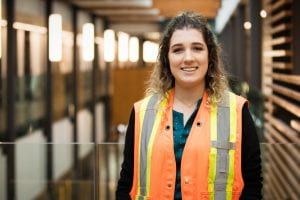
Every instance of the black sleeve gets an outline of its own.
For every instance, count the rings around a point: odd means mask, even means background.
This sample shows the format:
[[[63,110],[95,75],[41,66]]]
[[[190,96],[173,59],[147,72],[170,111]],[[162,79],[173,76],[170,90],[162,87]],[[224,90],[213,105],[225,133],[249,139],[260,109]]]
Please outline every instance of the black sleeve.
[[[118,182],[116,193],[116,200],[129,200],[131,199],[129,194],[131,190],[133,181],[133,177],[134,157],[134,130],[135,114],[134,109],[132,109],[126,133],[125,143],[124,154],[124,161],[123,161],[120,174],[120,178]]]
[[[245,200],[258,200],[262,199],[261,189],[262,189],[261,165],[260,150],[259,141],[254,124],[253,120],[248,109],[247,105],[245,104],[242,111],[242,154],[241,158],[242,162],[242,174],[244,182],[244,188],[240,199]]]

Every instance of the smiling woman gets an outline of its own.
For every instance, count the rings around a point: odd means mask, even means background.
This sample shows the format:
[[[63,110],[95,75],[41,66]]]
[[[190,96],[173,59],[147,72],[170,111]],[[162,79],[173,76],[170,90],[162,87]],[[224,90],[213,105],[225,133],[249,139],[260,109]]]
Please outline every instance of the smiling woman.
[[[174,110],[182,112],[184,117],[184,122],[186,122],[188,118],[192,113],[195,108],[189,105],[196,105],[197,102],[203,95],[205,87],[205,76],[207,72],[208,66],[208,49],[203,37],[203,34],[196,29],[186,28],[182,30],[176,30],[173,34],[170,41],[170,49],[168,55],[170,66],[171,73],[174,77],[175,81],[175,89]]]
[[[118,199],[163,199],[170,200],[193,199],[197,200],[206,199],[213,199],[217,200],[228,199],[236,200],[240,199],[261,199],[261,165],[259,144],[254,125],[247,107],[247,100],[228,91],[226,78],[220,58],[220,49],[214,36],[207,23],[206,19],[192,12],[185,12],[173,18],[167,27],[161,41],[158,62],[153,71],[149,82],[146,97],[134,105],[127,129],[123,165],[116,195]]]

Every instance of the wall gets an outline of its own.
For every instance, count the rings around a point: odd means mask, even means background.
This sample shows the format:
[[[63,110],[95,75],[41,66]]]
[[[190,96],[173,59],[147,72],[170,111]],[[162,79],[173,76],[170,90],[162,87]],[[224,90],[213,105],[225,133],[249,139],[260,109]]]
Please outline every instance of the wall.
[[[268,11],[268,16],[263,23],[263,57],[262,61],[263,81],[262,85],[265,97],[265,111],[264,115],[265,121],[265,140],[267,144],[264,149],[265,156],[264,165],[264,187],[265,199],[300,199],[299,182],[300,178],[299,169],[299,157],[300,151],[299,147],[300,141],[300,123],[299,119],[300,115],[300,77],[297,62],[298,53],[294,47],[298,45],[298,35],[293,34],[300,30],[296,23],[299,23],[299,1],[280,1],[264,2],[264,9]]]
[[[129,119],[131,109],[133,108],[133,103],[137,101],[142,98],[143,98],[145,90],[145,82],[149,79],[151,67],[137,67],[135,68],[117,68],[113,69],[112,79],[113,85],[112,113],[112,124],[115,126],[121,123],[123,124],[127,124]]]

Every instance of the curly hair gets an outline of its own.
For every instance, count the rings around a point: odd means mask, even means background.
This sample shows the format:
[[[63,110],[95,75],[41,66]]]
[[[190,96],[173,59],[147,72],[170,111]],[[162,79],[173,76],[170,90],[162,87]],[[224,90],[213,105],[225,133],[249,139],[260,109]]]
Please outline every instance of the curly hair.
[[[228,83],[223,66],[220,55],[221,49],[217,41],[215,36],[211,30],[209,26],[206,18],[198,14],[189,11],[185,11],[178,15],[169,22],[163,35],[159,47],[159,51],[158,60],[152,71],[149,81],[147,83],[146,95],[151,95],[155,94],[163,98],[167,91],[175,86],[175,80],[171,72],[169,63],[168,54],[170,46],[170,41],[173,34],[176,30],[189,29],[196,29],[202,33],[206,44],[208,48],[208,69],[207,73],[205,77],[205,86],[208,93],[208,101],[211,103],[219,103],[222,99],[223,93],[228,87]]]

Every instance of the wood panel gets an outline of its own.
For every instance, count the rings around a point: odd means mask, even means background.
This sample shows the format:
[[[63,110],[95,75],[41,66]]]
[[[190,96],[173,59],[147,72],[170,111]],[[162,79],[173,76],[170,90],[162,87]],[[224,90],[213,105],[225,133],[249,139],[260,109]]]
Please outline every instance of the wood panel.
[[[289,142],[293,143],[300,144],[300,142],[299,133],[298,133],[295,131],[283,121],[279,119],[274,117],[271,115],[267,113],[264,114],[266,120],[272,124],[277,130],[281,132],[281,134],[285,137],[289,139]]]
[[[112,76],[113,87],[112,110],[112,124],[115,125],[122,123],[127,125],[130,113],[130,112],[133,107],[133,104],[144,96],[145,86],[145,81],[148,80],[151,67],[133,67],[131,68],[117,68],[113,69]]]
[[[283,11],[281,12],[280,12],[274,16],[272,17],[271,22],[274,23],[282,19],[287,17],[291,17],[292,14],[291,11]]]
[[[292,70],[293,68],[293,67],[292,63],[283,62],[285,63],[279,62],[273,62],[273,65],[270,66],[273,66],[274,69],[279,69],[288,70]]]
[[[288,111],[298,117],[300,117],[300,107],[293,103],[291,103],[288,101],[275,95],[274,95],[267,97],[269,98],[273,101],[272,102],[281,107],[287,111]]]
[[[290,43],[292,41],[291,37],[283,37],[285,36],[274,39],[271,41],[271,45],[279,45],[287,43]]]
[[[266,56],[275,57],[291,56],[292,56],[292,51],[290,50],[269,50],[271,51],[267,51],[265,54]]]
[[[291,142],[278,131],[273,127],[271,123],[266,123],[265,126],[266,131],[268,132],[267,136],[271,136],[274,140],[272,140],[273,143],[277,143],[285,145],[285,149],[286,147],[290,153],[292,158],[296,160],[298,159],[299,161],[299,145],[298,147],[290,143]]]
[[[179,0],[171,0],[173,1],[167,0],[153,0],[153,6],[154,8],[158,8],[160,10],[160,14],[164,16],[171,17],[175,16],[179,11],[184,10],[192,10],[196,12],[198,12],[209,18],[214,18],[216,15],[221,4],[221,0],[183,0],[185,1]]]
[[[291,181],[288,179],[286,173],[288,172],[288,168],[281,161],[276,152],[274,152],[274,147],[277,145],[275,140],[269,135],[267,135],[266,138],[269,143],[266,148],[266,153],[268,157],[268,159],[265,165],[265,172],[264,170],[265,178],[265,193],[269,195],[273,195],[275,188],[274,183],[270,182],[270,181],[267,177],[271,176],[275,179],[282,189],[281,191],[279,190],[275,190],[281,193],[280,194],[276,194],[285,197],[281,199],[290,199],[297,200],[299,196],[297,190],[293,189]],[[270,199],[275,199],[273,198],[267,198]],[[282,190],[284,190],[283,194]]]
[[[300,179],[300,172],[299,168],[300,162],[300,89],[300,75],[294,73],[295,66],[293,57],[296,56],[292,48],[295,42],[291,31],[294,24],[293,14],[291,9],[295,4],[295,0],[271,0],[269,1],[263,1],[263,9],[267,10],[269,16],[262,22],[263,26],[262,50],[263,55],[262,62],[263,78],[262,87],[265,97],[265,111],[264,115],[265,121],[264,125],[266,145],[264,165],[264,192],[266,199],[300,199],[299,183]]]
[[[278,1],[273,4],[272,3],[270,7],[271,9],[272,10],[276,10],[281,7],[287,4],[289,4],[293,1],[289,0],[281,0],[279,1]]]
[[[272,73],[271,76],[274,80],[277,80],[282,81],[286,83],[294,84],[299,86],[300,84],[300,75],[290,75],[278,73]]]
[[[300,132],[300,121],[296,120],[291,120],[291,124],[290,122],[291,127],[295,129],[296,131]]]
[[[281,94],[293,99],[297,101],[300,101],[300,92],[298,91],[296,91],[292,89],[286,88],[288,87],[281,86],[277,84],[268,85],[270,84],[266,85],[270,87],[271,87],[273,91],[274,91]]]
[[[273,34],[288,30],[292,29],[291,28],[291,25],[289,24],[282,24],[277,26],[276,26],[272,28],[270,28],[270,30],[265,31],[268,32],[271,34]]]

